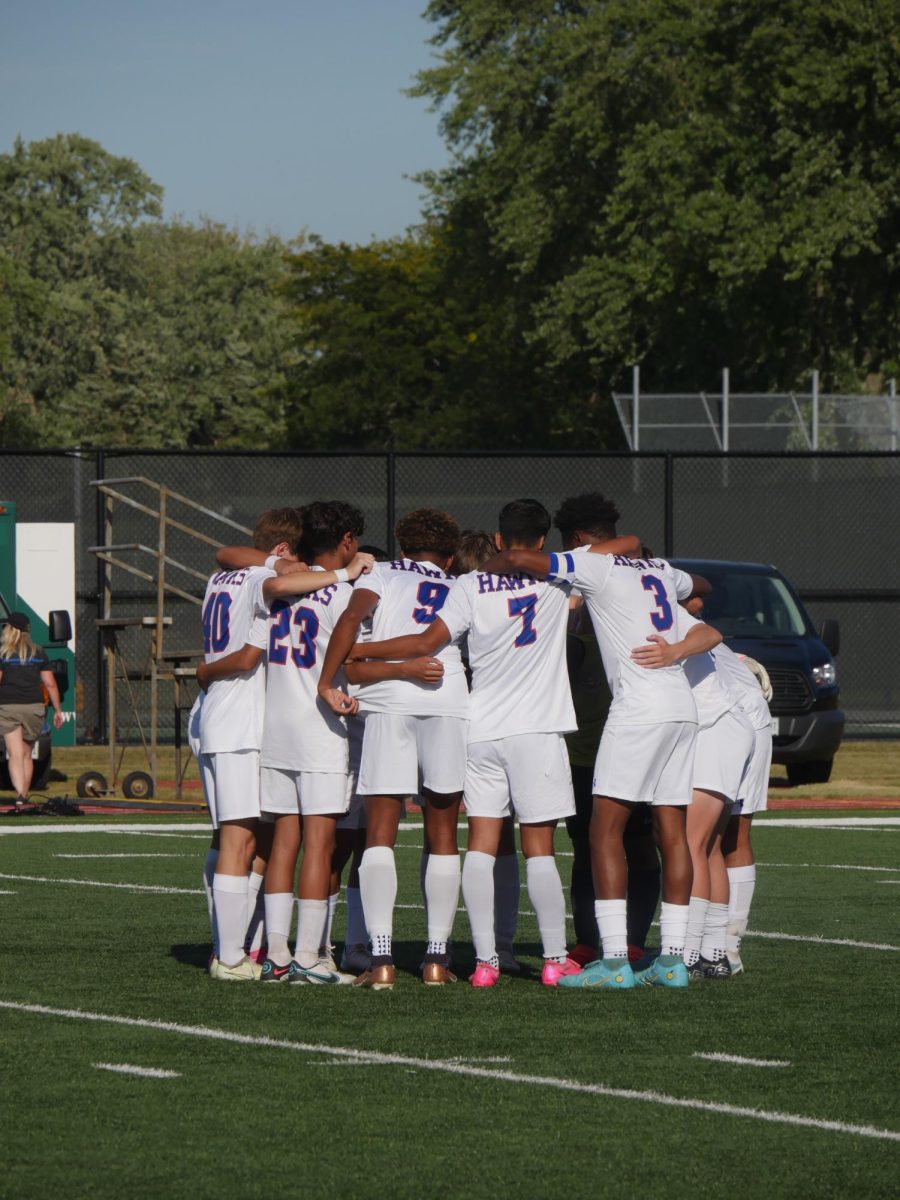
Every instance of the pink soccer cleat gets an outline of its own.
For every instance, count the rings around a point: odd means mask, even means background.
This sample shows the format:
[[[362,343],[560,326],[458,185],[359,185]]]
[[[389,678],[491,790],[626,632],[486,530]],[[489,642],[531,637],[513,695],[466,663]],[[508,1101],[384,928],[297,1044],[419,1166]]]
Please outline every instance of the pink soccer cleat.
[[[500,977],[500,970],[487,963],[480,961],[476,963],[476,969],[469,978],[471,985],[475,988],[487,988],[495,986],[498,982]]]
[[[569,956],[563,964],[549,960],[544,962],[541,977],[541,983],[545,986],[556,987],[559,979],[565,976],[580,974],[580,965]]]
[[[260,949],[248,951],[246,956],[253,962],[261,966],[265,961],[267,957],[267,951],[265,947],[258,948]]]

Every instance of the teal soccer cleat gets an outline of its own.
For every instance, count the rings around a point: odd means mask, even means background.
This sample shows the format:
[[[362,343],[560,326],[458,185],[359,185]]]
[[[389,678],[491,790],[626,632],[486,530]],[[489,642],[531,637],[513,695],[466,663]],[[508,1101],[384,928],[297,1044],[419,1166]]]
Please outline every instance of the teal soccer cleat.
[[[651,986],[673,988],[686,988],[688,984],[688,969],[681,959],[664,963],[661,955],[648,967],[638,972],[635,976],[635,986]]]
[[[599,959],[590,963],[576,974],[566,975],[559,978],[556,984],[557,988],[589,988],[626,989],[635,987],[635,977],[631,966],[625,959],[621,962]]]

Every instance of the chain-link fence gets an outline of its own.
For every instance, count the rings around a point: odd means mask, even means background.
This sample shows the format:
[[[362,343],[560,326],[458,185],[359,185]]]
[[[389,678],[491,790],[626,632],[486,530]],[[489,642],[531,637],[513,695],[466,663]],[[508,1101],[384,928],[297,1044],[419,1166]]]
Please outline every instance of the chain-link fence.
[[[106,716],[105,671],[94,620],[101,614],[102,571],[90,548],[104,541],[103,507],[91,480],[141,476],[166,486],[248,528],[263,508],[341,497],[361,507],[366,519],[365,541],[393,552],[394,519],[412,508],[430,504],[451,511],[464,527],[494,530],[500,506],[514,496],[536,496],[553,512],[565,497],[596,489],[615,499],[622,513],[621,529],[638,533],[657,553],[686,558],[715,558],[773,563],[789,577],[806,602],[815,624],[829,616],[841,620],[840,680],[849,733],[900,733],[900,649],[890,627],[900,600],[900,572],[890,542],[900,486],[900,456],[891,453],[817,454],[665,453],[617,454],[358,454],[115,452],[56,453],[6,452],[0,455],[0,498],[17,501],[19,521],[74,522],[76,529],[77,715],[80,738],[104,738]],[[114,569],[115,612],[124,615],[151,615],[155,610],[155,587]],[[199,608],[174,597],[165,608],[174,621],[165,634],[168,649],[199,650]],[[116,508],[114,541],[156,545],[157,525],[146,513]],[[203,571],[212,570],[212,558],[175,530],[167,542],[166,553]],[[136,673],[149,651],[147,631],[129,630],[120,635],[123,654]],[[166,696],[161,697],[160,735],[172,737],[175,717]],[[221,541],[222,525],[198,516],[186,522]],[[119,734],[134,737],[134,715],[120,703]],[[146,684],[134,681],[138,715],[147,711]],[[203,587],[172,572],[173,581],[199,598]],[[554,530],[549,548],[560,547]]]

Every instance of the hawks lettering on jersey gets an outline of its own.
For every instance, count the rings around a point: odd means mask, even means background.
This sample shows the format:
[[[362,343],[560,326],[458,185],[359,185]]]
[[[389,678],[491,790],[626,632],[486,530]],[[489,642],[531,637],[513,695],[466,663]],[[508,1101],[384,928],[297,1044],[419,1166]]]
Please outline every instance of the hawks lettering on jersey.
[[[293,601],[280,600],[273,605],[268,627],[265,723],[261,757],[261,765],[296,771],[347,772],[348,758],[346,723],[318,697],[317,690],[322,664],[333,629],[353,593],[352,585],[347,582],[329,585]],[[346,684],[341,671],[334,682],[343,689]]]
[[[379,598],[372,620],[372,641],[378,641],[423,632],[441,613],[459,582],[432,563],[401,559],[375,565],[373,571],[358,582],[358,588],[376,593]],[[444,676],[438,683],[426,683],[409,680],[387,680],[361,686],[356,693],[362,712],[382,712],[425,716],[438,715],[466,717],[469,711],[469,697],[459,647],[450,643],[436,655],[444,665]]]
[[[254,621],[267,614],[262,594],[262,584],[276,573],[264,567],[250,567],[237,570],[218,571],[209,578],[201,611],[205,659],[211,663],[240,649],[249,641]],[[232,679],[217,680],[210,687],[200,712],[200,744],[202,753],[217,753],[259,748],[261,744],[265,695],[265,673],[261,662],[253,671]]]
[[[649,636],[659,636],[672,643],[678,640],[677,602],[691,593],[691,578],[660,559],[637,559],[582,551],[550,555],[550,579],[563,578],[571,581],[582,594],[590,612],[613,699],[606,726],[652,724],[674,721],[697,722],[697,711],[683,668],[677,665],[651,670],[641,667],[631,659],[632,648],[645,644]]]
[[[528,575],[493,575],[475,572],[460,577],[440,616],[454,640],[467,634],[469,663],[473,673],[468,742],[492,740],[529,733],[563,733],[575,729],[576,723],[567,674],[564,669],[569,586],[538,580]]]

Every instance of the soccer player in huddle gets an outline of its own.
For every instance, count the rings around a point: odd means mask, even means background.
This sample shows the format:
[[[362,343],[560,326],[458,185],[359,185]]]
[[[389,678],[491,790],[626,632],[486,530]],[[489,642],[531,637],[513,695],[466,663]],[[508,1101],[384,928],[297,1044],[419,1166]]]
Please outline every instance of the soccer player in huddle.
[[[690,978],[727,978],[726,945],[729,899],[729,884],[721,846],[722,836],[746,771],[753,746],[753,727],[741,710],[735,694],[726,686],[717,655],[720,645],[708,653],[696,655],[685,661],[685,670],[697,706],[698,730],[693,772],[693,799],[687,815],[687,836],[691,853],[693,876],[684,957]],[[700,623],[689,609],[702,610],[702,599],[694,598],[679,613],[679,626],[688,629]]]
[[[358,790],[365,798],[367,825],[366,848],[359,871],[361,897],[372,950],[371,968],[356,979],[354,987],[391,990],[396,980],[392,946],[397,877],[393,849],[406,796],[423,793],[425,837],[429,852],[425,878],[428,938],[422,977],[425,984],[442,985],[453,981],[446,953],[459,896],[460,872],[456,827],[465,773],[465,744],[469,697],[459,648],[449,645],[436,656],[443,674],[434,683],[399,679],[364,684],[353,701],[338,687],[338,672],[355,644],[361,624],[371,618],[373,641],[416,632],[433,623],[457,582],[448,572],[459,541],[459,525],[449,514],[428,507],[408,513],[395,527],[402,556],[376,566],[355,590],[331,637],[319,681],[319,695],[338,713],[364,712],[365,722]]]
[[[295,566],[302,522],[296,508],[269,510],[261,515],[254,530],[255,558],[266,556],[265,564],[217,571],[209,579],[202,607],[205,662],[198,667],[198,680],[207,693],[199,707],[199,765],[204,792],[219,841],[212,883],[216,951],[209,974],[217,980],[251,980],[260,977],[260,966],[245,956],[244,947],[248,925],[249,871],[254,854],[256,833],[260,812],[259,764],[265,702],[265,675],[258,658],[252,662],[242,657],[255,620],[266,616],[269,602],[278,596],[316,590],[319,576],[297,570],[279,576],[274,569],[279,558],[290,559]]]
[[[599,643],[613,698],[601,740],[593,780],[594,803],[590,834],[597,920],[604,957],[559,980],[559,987],[631,988],[636,984],[672,987],[688,986],[683,956],[691,883],[691,862],[687,843],[685,813],[690,801],[697,712],[681,662],[687,655],[704,652],[722,640],[720,633],[700,624],[680,639],[677,621],[678,601],[693,591],[692,579],[658,559],[638,559],[603,552],[616,536],[617,508],[599,493],[577,498],[585,514],[575,535],[583,550],[550,555],[528,550],[508,550],[486,564],[486,569],[500,573],[516,571],[573,584],[584,596]],[[627,957],[627,867],[623,836],[635,802],[651,802],[662,854],[661,956],[635,978]]]
[[[469,833],[462,885],[476,952],[476,968],[470,980],[477,989],[495,986],[500,974],[495,935],[495,867],[504,819],[515,813],[519,819],[529,895],[536,912],[544,954],[542,982],[549,986],[578,969],[566,952],[564,899],[552,842],[557,822],[574,813],[571,779],[563,735],[576,725],[564,664],[569,585],[545,582],[523,573],[492,574],[476,570],[464,575],[425,633],[357,646],[354,655],[391,658],[438,651],[466,636],[472,680],[465,791]],[[548,512],[537,500],[523,499],[508,503],[499,514],[499,547],[541,548],[551,523]]]

